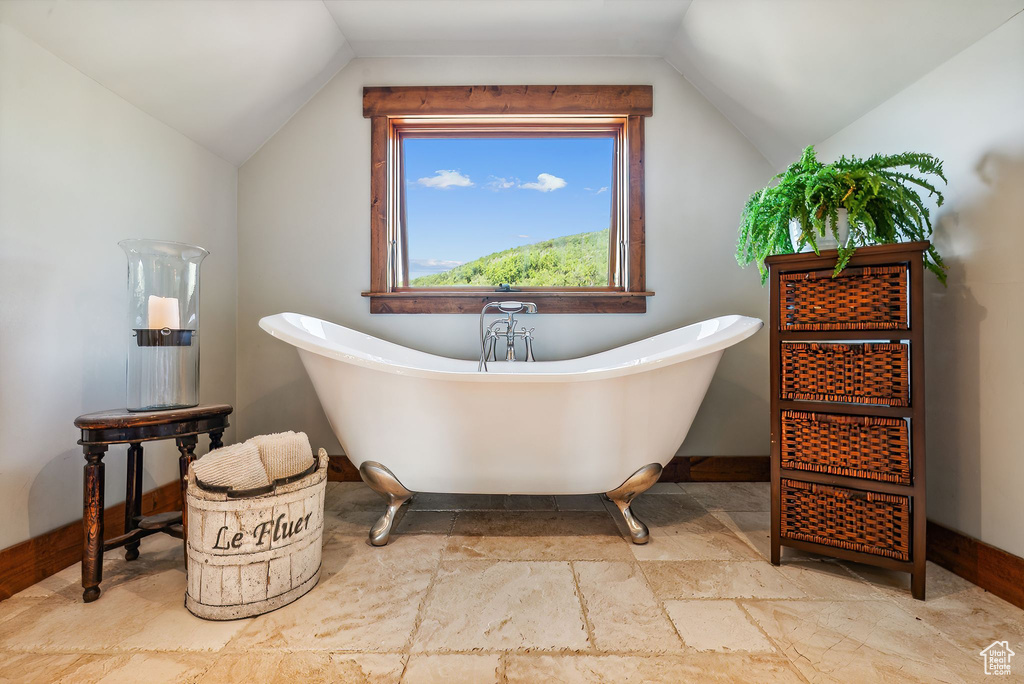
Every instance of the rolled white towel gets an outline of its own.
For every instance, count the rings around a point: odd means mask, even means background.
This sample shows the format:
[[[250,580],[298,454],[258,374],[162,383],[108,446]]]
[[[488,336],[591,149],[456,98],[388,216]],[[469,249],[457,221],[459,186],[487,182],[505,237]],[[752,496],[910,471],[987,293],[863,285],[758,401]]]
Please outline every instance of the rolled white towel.
[[[223,487],[238,491],[255,489],[269,486],[271,482],[260,456],[259,450],[255,444],[239,443],[220,448],[193,462],[192,466],[196,479],[201,485]]]
[[[314,461],[311,447],[307,435],[302,432],[297,433],[290,431],[286,432],[257,436],[250,439],[246,444],[254,444],[257,448],[267,475],[271,481],[287,478],[299,474],[313,465]]]

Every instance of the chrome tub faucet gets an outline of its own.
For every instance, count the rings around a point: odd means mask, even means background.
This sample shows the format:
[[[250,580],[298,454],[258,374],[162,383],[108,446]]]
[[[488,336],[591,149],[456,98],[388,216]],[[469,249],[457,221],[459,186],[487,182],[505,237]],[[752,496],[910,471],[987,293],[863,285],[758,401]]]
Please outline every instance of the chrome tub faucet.
[[[515,317],[517,313],[537,314],[537,306],[534,302],[503,301],[487,303],[481,310],[479,325],[481,350],[478,371],[486,372],[488,360],[496,361],[498,338],[505,338],[505,361],[516,362],[516,339],[524,340],[527,362],[535,361],[533,350],[533,328],[528,329],[524,326],[519,330],[515,329],[516,321]],[[496,309],[498,314],[504,314],[506,318],[493,320],[488,326],[484,326],[485,315],[492,309]]]

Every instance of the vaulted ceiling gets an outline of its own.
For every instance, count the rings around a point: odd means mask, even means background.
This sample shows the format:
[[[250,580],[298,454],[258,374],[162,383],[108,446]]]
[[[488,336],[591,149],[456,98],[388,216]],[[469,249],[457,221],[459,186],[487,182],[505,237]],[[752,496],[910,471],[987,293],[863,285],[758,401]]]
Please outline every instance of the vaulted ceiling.
[[[693,0],[665,57],[730,119],[775,167],[793,162],[804,146],[824,140],[981,38],[1024,8],[1024,0]]]
[[[112,91],[236,165],[243,163],[326,82],[355,57],[431,55],[661,56],[690,81],[776,166],[789,162],[803,146],[828,137],[1024,9],[1024,0],[567,0],[109,0],[0,0],[0,18]]]

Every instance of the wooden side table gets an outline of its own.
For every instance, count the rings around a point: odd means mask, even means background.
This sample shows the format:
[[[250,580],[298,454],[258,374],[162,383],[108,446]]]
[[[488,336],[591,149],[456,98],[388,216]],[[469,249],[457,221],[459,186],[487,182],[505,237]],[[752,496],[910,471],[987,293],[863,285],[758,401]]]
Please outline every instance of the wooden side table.
[[[157,532],[163,532],[186,540],[185,491],[189,464],[195,459],[194,451],[200,434],[210,434],[210,449],[222,447],[222,436],[233,408],[225,404],[214,404],[174,410],[139,412],[117,409],[81,415],[74,422],[81,431],[79,443],[83,447],[85,458],[83,525],[84,541],[82,568],[83,601],[92,602],[100,596],[103,552],[124,546],[126,561],[136,560],[141,538]],[[180,512],[141,517],[143,452],[142,443],[173,438],[180,453],[179,464],[181,478],[182,508]],[[104,455],[111,444],[129,444],[127,454],[127,475],[124,534],[108,540],[104,540]]]

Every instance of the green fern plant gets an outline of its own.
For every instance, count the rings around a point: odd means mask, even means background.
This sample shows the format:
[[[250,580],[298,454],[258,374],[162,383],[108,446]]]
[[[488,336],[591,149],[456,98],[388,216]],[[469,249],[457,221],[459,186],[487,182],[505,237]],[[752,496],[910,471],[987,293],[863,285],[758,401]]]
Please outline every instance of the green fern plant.
[[[817,161],[813,144],[804,150],[800,159],[772,179],[777,182],[752,194],[744,206],[736,259],[741,266],[756,262],[764,284],[768,274],[763,260],[769,256],[794,252],[789,230],[790,219],[798,219],[802,229],[800,248],[809,243],[818,254],[817,239],[830,232],[838,242],[838,213],[841,208],[847,209],[850,228],[849,242],[839,247],[834,276],[843,270],[859,246],[929,239],[932,233],[930,212],[919,192],[925,191],[941,206],[944,198],[933,179],[946,182],[941,161],[932,155],[910,152],[892,155],[873,155],[866,159],[845,156],[830,165]],[[946,267],[933,245],[925,253],[925,266],[946,284]]]

